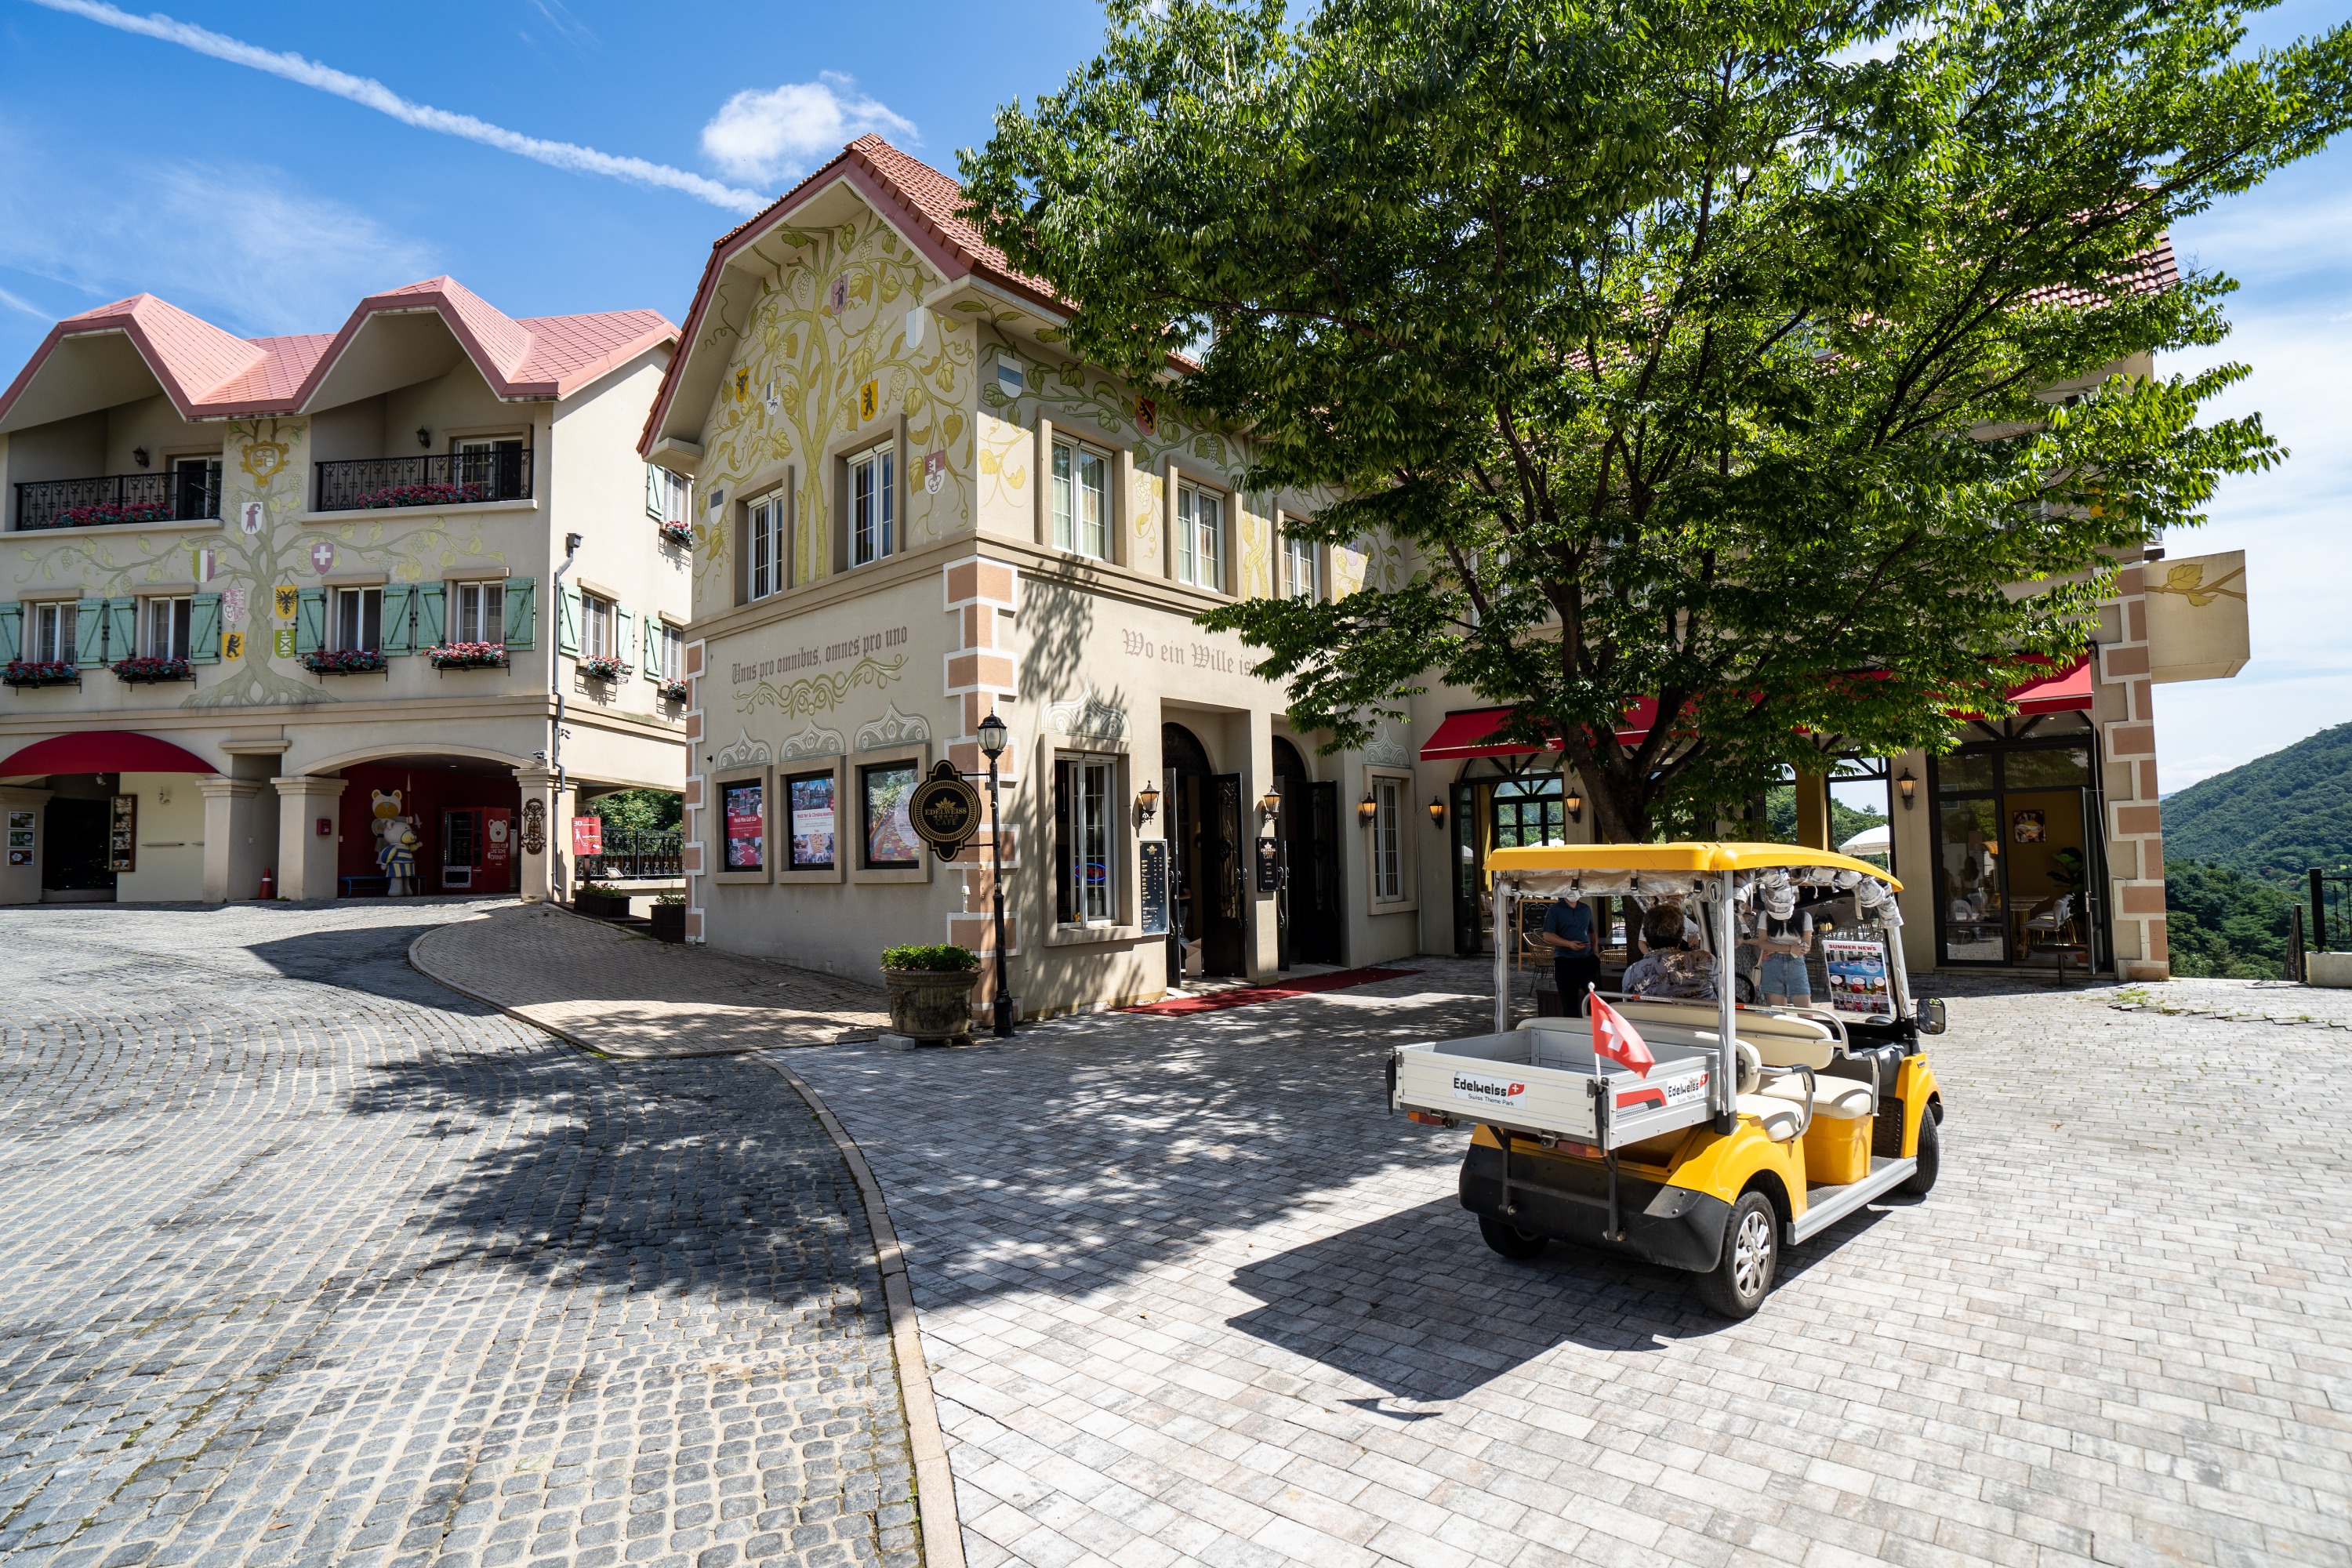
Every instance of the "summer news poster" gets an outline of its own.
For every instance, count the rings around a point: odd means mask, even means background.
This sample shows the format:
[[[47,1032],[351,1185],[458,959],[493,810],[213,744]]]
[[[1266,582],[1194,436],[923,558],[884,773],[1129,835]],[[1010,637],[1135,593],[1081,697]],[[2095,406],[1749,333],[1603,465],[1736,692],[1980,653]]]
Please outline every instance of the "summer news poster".
[[[726,840],[726,861],[729,870],[764,870],[764,788],[760,783],[728,784],[721,789]]]
[[[1883,943],[1874,941],[1825,938],[1822,944],[1831,1006],[1834,1011],[1866,1017],[1892,1018],[1894,1010],[1886,954]]]

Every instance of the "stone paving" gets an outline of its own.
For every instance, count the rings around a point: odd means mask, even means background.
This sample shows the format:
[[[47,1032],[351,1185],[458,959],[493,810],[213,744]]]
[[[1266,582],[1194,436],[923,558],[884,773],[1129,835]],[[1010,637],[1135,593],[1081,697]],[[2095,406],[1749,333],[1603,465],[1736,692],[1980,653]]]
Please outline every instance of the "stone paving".
[[[1488,1253],[1454,1195],[1464,1137],[1383,1114],[1379,1061],[1388,1044],[1484,1027],[1483,969],[1427,960],[1413,979],[1202,1016],[1069,1019],[953,1051],[850,1045],[792,1057],[867,1152],[905,1245],[973,1564],[1391,1564],[1801,1563],[2236,1565],[2352,1563],[2352,1089],[2340,1032],[2116,1009],[2116,987],[1968,986],[1935,1053],[1948,1106],[1942,1181],[1931,1197],[1878,1205],[1793,1254],[1762,1313],[1737,1326],[1706,1316],[1675,1273],[1564,1247],[1523,1266]]]
[[[626,1058],[668,1058],[727,1054],[773,1047],[832,1043],[845,1037],[872,1036],[887,1026],[887,1005],[879,982],[866,984],[696,946],[666,943],[547,906],[506,903],[488,908],[483,919],[442,926],[425,935],[413,956],[424,972],[468,994],[493,1000],[526,1018],[604,1054]]]
[[[11,1564],[535,1565],[915,1563],[908,1456],[872,1238],[838,1152],[786,1081],[751,1060],[605,1063],[420,978],[404,962],[413,937],[484,907],[437,901],[206,909],[65,907],[0,910],[10,963],[0,1010],[0,1560]]]

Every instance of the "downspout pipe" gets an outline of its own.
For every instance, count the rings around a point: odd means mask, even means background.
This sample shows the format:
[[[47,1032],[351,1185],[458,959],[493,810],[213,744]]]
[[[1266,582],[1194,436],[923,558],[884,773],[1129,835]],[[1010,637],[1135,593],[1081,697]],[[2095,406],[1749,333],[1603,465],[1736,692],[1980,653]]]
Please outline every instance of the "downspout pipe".
[[[550,757],[556,777],[555,788],[559,797],[565,785],[565,774],[560,753],[566,710],[565,697],[560,678],[562,594],[562,578],[574,564],[583,537],[575,531],[565,536],[566,557],[551,577],[550,643],[550,685],[556,700]]]

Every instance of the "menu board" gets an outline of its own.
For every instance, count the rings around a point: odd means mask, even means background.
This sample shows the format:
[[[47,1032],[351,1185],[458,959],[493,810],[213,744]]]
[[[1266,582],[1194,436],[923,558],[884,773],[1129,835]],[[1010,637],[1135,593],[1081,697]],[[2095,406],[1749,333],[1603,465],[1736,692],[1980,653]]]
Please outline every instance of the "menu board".
[[[116,795],[111,797],[111,812],[110,825],[110,868],[117,873],[135,872],[135,844],[138,796],[131,795]]]
[[[722,785],[721,792],[726,848],[726,868],[730,871],[760,871],[764,869],[764,784],[757,780]]]
[[[835,867],[836,824],[835,774],[829,772],[795,777],[787,781],[791,831],[789,848],[791,870],[827,870]]]
[[[1141,935],[1164,935],[1169,926],[1169,846],[1165,839],[1141,839],[1137,844],[1139,858],[1139,913]]]
[[[36,846],[36,813],[29,811],[10,811],[6,816],[8,865],[12,867],[29,867],[34,863]]]
[[[1830,1005],[1834,1011],[1864,1018],[1892,1019],[1894,1007],[1885,946],[1878,941],[1829,938],[1822,943],[1828,979]]]

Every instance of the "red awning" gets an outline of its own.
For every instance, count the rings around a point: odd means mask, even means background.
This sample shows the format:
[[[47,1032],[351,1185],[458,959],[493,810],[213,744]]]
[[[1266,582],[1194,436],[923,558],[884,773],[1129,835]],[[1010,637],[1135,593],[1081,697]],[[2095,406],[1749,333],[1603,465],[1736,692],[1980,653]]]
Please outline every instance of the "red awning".
[[[1556,740],[1544,747],[1511,741],[1498,733],[1513,712],[1508,707],[1449,712],[1419,753],[1423,761],[1460,760],[1486,756],[1526,755],[1561,749]],[[1644,697],[1629,706],[1616,736],[1628,744],[1639,742],[1654,721],[1656,700]]]
[[[2011,689],[2007,694],[2023,714],[2044,714],[2073,710],[2088,711],[2092,706],[2092,673],[2087,654],[2066,667],[2053,665],[2039,678]]]
[[[222,770],[182,747],[156,737],[130,731],[84,731],[54,737],[20,749],[0,762],[0,776],[99,773],[128,772],[178,772],[211,774]]]

